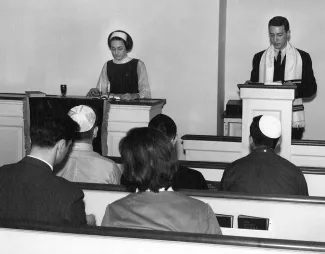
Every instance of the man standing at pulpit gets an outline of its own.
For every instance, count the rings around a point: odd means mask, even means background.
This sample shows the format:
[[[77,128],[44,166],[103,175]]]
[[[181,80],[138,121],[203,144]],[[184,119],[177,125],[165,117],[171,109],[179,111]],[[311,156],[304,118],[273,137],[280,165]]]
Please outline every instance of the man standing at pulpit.
[[[305,123],[304,108],[302,99],[313,96],[317,90],[317,86],[313,71],[311,58],[309,54],[301,50],[296,48],[289,42],[291,34],[289,23],[285,17],[277,16],[271,19],[268,25],[270,42],[271,44],[268,48],[254,55],[250,81],[262,83],[279,81],[286,85],[295,85],[298,87],[295,91],[295,99],[293,102],[292,127],[292,139],[301,139],[305,128]]]

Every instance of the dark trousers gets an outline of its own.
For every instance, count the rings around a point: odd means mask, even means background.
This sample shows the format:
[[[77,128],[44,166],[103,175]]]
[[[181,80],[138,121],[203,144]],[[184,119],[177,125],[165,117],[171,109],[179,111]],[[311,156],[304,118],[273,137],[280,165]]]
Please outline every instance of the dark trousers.
[[[292,128],[292,139],[299,140],[301,140],[303,135],[303,133],[305,129],[306,128]]]

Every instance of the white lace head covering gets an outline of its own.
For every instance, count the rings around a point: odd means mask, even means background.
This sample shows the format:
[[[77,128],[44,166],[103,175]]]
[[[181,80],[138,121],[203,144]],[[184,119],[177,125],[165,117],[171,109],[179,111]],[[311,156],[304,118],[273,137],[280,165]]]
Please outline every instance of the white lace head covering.
[[[79,105],[72,108],[68,113],[69,116],[76,122],[77,122],[80,127],[79,133],[80,132],[86,132],[90,130],[94,126],[96,119],[96,115],[92,108],[88,107],[90,106],[83,105]]]
[[[262,133],[267,137],[274,139],[279,138],[281,135],[281,123],[279,119],[273,116],[264,115],[260,118],[259,123],[259,127]]]

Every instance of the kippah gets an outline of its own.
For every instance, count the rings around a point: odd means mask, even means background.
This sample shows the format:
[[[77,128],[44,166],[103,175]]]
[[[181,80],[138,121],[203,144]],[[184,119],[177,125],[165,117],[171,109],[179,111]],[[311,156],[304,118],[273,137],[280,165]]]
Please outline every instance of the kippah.
[[[77,122],[80,128],[79,132],[84,132],[88,131],[94,126],[96,119],[96,115],[94,111],[88,106],[84,105],[80,105],[72,108],[68,113],[69,116],[76,122]]]
[[[274,139],[279,138],[281,135],[281,123],[279,119],[273,116],[265,115],[264,115],[260,118],[259,123],[259,127],[262,133],[267,137]]]

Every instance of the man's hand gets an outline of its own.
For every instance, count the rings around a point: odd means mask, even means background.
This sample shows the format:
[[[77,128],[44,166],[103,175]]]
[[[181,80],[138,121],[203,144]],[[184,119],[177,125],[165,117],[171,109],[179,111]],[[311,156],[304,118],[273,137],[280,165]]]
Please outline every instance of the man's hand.
[[[87,225],[92,226],[96,226],[96,219],[94,215],[92,214],[88,214],[90,215],[86,215],[86,217]]]
[[[96,97],[100,96],[100,91],[96,88],[91,88],[87,94],[87,97]]]
[[[286,81],[283,85],[292,85],[290,86],[296,85],[290,81]]]

